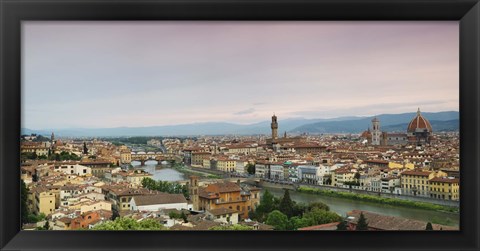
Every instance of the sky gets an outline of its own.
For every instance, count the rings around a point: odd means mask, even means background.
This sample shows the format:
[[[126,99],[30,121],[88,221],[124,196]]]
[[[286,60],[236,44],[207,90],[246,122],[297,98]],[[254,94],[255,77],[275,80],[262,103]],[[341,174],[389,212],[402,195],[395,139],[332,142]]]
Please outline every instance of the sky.
[[[241,21],[237,22],[213,21],[95,21],[23,21],[22,26],[22,129],[134,127],[210,122],[224,122],[246,124],[269,120],[274,112],[279,119],[296,118],[330,118],[346,116],[369,116],[388,113],[416,112],[418,107],[424,112],[459,111],[459,23],[455,21],[363,22],[292,21],[278,22]]]

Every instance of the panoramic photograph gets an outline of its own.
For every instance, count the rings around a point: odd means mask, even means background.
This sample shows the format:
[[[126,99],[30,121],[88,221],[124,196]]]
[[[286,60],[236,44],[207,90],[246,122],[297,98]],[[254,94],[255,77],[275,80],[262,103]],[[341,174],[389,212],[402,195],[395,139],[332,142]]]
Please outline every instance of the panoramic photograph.
[[[115,230],[206,231],[215,230],[278,231],[460,231],[459,22],[455,21],[366,21],[362,22],[326,21],[22,21],[22,90],[20,150],[21,190],[21,229],[26,230],[61,230],[76,231]]]

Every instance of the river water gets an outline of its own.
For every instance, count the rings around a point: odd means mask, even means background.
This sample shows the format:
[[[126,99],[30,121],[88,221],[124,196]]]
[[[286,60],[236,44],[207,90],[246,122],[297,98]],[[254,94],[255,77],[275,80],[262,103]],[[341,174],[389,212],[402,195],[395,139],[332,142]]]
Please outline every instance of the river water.
[[[164,165],[160,164],[157,161],[151,160],[145,162],[145,166],[142,167],[142,169],[152,174],[153,174],[153,179],[155,180],[168,181],[175,181],[184,180],[185,178],[184,174],[177,171],[177,170],[170,168],[168,168],[168,165]],[[141,163],[138,161],[132,161],[132,166],[137,167],[139,167]]]
[[[312,194],[300,193],[294,191],[290,191],[291,199],[297,202],[309,203],[310,202],[322,202],[328,205],[331,211],[333,211],[343,216],[348,212],[355,209],[368,211],[385,215],[395,216],[412,219],[425,221],[440,224],[454,226],[459,226],[459,214],[433,211],[421,209],[399,207],[374,203],[325,196]],[[165,181],[177,181],[186,179],[184,175],[176,170],[168,167],[169,166],[160,164],[156,161],[146,161],[145,166],[141,167],[146,171],[153,174],[153,179]],[[268,188],[271,193],[277,197],[282,197],[284,192],[282,189]],[[134,167],[139,167],[141,162],[135,161],[131,163]]]
[[[363,210],[385,215],[395,216],[417,220],[452,226],[459,226],[459,214],[433,211],[421,209],[401,207],[386,205],[375,203],[338,198],[312,194],[301,193],[294,191],[289,191],[291,199],[297,202],[309,203],[312,202],[321,202],[326,204],[331,208],[329,209],[343,216],[345,216],[347,212],[351,211],[355,209],[359,210]],[[284,193],[284,189],[268,188],[268,189],[275,197],[282,197]],[[261,192],[264,193],[265,189]]]

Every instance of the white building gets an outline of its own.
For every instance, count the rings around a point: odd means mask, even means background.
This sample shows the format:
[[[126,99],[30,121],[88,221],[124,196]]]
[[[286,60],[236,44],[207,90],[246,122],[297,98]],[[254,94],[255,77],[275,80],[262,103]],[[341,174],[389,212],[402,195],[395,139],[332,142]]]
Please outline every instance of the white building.
[[[255,177],[262,178],[269,178],[268,175],[268,164],[262,163],[256,163],[255,166]]]
[[[298,169],[298,179],[303,183],[319,185],[319,166],[303,165],[299,165],[297,171]]]
[[[400,188],[400,179],[397,177],[383,177],[385,178],[381,178],[381,192],[387,193],[391,193],[395,192],[395,188],[397,187]]]
[[[136,211],[157,211],[161,209],[178,209],[176,210],[188,209],[187,201],[183,195],[184,194],[174,194],[160,193],[162,194],[149,195],[145,195],[135,196],[131,199],[130,204],[131,210]]]
[[[226,208],[216,208],[218,209],[214,209],[206,210],[206,215],[209,220],[212,220],[216,222],[219,222],[227,224],[238,224],[238,220],[239,216],[237,211],[232,209]]]
[[[241,160],[236,160],[235,171],[236,173],[243,174],[247,173],[246,166],[248,165],[248,161],[247,160],[239,159]]]
[[[284,180],[284,167],[281,165],[271,165],[270,168],[270,179],[277,180]]]
[[[318,184],[323,185],[325,185],[327,177],[329,177],[331,180],[332,175],[332,171],[333,171],[341,167],[341,165],[324,165],[320,164],[318,168],[318,174],[317,172],[318,178]]]
[[[91,169],[92,168],[77,164],[73,165],[69,164],[64,164],[66,165],[59,165],[54,167],[54,171],[57,172],[62,172],[66,174],[74,174],[80,176],[92,175],[91,174]]]

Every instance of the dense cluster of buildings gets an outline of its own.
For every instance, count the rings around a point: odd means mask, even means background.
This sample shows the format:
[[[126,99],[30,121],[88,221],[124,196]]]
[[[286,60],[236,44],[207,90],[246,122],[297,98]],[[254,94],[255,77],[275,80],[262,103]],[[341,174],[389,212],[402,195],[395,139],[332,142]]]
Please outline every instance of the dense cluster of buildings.
[[[205,230],[213,226],[237,224],[246,224],[258,229],[271,229],[271,227],[257,222],[247,221],[249,212],[259,205],[260,197],[260,188],[238,182],[231,182],[220,180],[200,180],[195,175],[185,182],[189,191],[188,198],[181,194],[173,194],[146,189],[141,185],[144,178],[153,178],[153,174],[140,169],[125,169],[118,166],[118,162],[125,150],[125,146],[115,146],[108,142],[95,141],[79,142],[72,140],[58,141],[52,136],[49,142],[34,142],[36,136],[27,136],[22,143],[22,152],[35,150],[38,158],[22,160],[21,177],[28,189],[27,202],[29,214],[46,217],[38,222],[24,224],[23,229],[36,229],[40,227],[47,227],[52,230],[69,230],[88,229],[119,216],[132,217],[138,220],[152,218],[159,221],[167,228]],[[79,160],[66,160],[60,161],[49,158],[52,154],[56,154],[66,152],[79,156]],[[188,219],[183,221],[171,216],[172,211],[179,215],[183,212]]]
[[[21,177],[29,189],[27,204],[31,213],[45,215],[50,229],[72,229],[89,228],[118,216],[126,216],[138,219],[155,218],[171,229],[205,229],[217,225],[238,223],[252,225],[257,229],[266,229],[270,227],[259,223],[253,223],[248,220],[248,213],[256,208],[260,201],[260,188],[242,183],[222,180],[204,180],[194,176],[182,183],[188,185],[189,198],[181,194],[171,194],[155,191],[142,187],[142,179],[153,178],[152,174],[139,169],[121,169],[121,165],[134,161],[157,160],[168,160],[198,169],[205,169],[247,177],[255,177],[266,181],[278,183],[347,188],[351,191],[362,190],[412,196],[419,196],[442,200],[460,200],[459,149],[459,133],[434,133],[428,120],[418,111],[406,129],[406,133],[388,133],[380,131],[380,122],[376,117],[372,121],[372,128],[360,134],[328,135],[301,135],[291,136],[285,133],[279,138],[277,117],[273,115],[271,124],[272,136],[205,136],[194,138],[174,138],[152,139],[147,142],[149,146],[162,148],[157,152],[136,152],[126,145],[117,146],[108,141],[96,140],[55,139],[53,132],[49,140],[37,141],[35,135],[23,136],[20,151],[26,155],[35,153],[35,159],[22,159]],[[74,160],[51,159],[52,154],[66,153],[79,157]],[[188,221],[181,221],[169,216],[172,211],[187,213]],[[38,227],[38,223],[24,225],[25,229]]]
[[[339,187],[403,195],[420,196],[445,200],[459,200],[459,134],[454,132],[434,134],[430,123],[419,111],[408,125],[405,133],[388,133],[380,131],[380,122],[376,117],[372,121],[372,128],[359,135],[288,136],[285,132],[284,137],[278,137],[278,123],[276,115],[272,117],[271,127],[272,131],[271,137],[201,137],[196,140],[168,141],[164,143],[168,151],[182,156],[185,163],[193,167],[217,170],[242,175],[252,175],[269,181]]]

